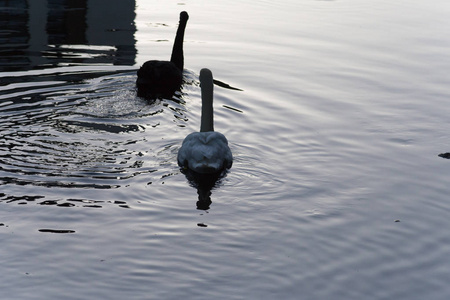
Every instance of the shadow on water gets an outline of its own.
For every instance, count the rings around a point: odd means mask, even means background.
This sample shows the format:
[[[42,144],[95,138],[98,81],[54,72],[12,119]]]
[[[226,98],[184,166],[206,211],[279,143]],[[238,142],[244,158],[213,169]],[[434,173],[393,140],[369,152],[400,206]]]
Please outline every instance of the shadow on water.
[[[113,5],[104,5],[100,2],[89,0],[18,0],[0,2],[0,72],[48,68],[58,66],[69,66],[87,64],[135,65],[136,52],[134,33],[136,32],[135,21],[135,0],[129,0],[115,1]]]

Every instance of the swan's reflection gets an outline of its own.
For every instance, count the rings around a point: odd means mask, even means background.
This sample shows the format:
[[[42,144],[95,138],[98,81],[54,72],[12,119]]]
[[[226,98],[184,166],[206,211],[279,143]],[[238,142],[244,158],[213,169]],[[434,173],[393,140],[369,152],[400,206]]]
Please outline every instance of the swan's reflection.
[[[207,174],[200,174],[188,169],[181,170],[185,175],[188,181],[191,186],[197,189],[198,199],[196,205],[198,210],[208,210],[212,202],[211,197],[213,189],[218,188],[221,184],[222,180],[227,176],[228,170],[224,170],[220,172]]]

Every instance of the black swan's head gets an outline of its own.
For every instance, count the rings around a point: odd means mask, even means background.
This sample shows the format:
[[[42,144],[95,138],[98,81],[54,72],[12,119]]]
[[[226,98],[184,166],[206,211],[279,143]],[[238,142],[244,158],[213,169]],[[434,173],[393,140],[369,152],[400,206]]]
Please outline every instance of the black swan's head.
[[[180,14],[180,23],[186,23],[188,21],[189,17],[188,13],[186,11],[182,11]]]

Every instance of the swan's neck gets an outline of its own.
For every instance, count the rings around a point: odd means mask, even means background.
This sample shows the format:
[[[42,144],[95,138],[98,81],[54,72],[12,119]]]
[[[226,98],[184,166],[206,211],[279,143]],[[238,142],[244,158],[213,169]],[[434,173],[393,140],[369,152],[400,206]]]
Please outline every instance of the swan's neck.
[[[202,100],[202,106],[201,123],[200,132],[214,131],[213,107],[213,80],[211,71],[206,69],[202,69],[200,73],[201,90]]]
[[[180,22],[177,30],[170,61],[175,64],[176,67],[181,71],[183,71],[184,65],[183,43],[185,30],[188,19],[189,18],[187,13],[186,12],[182,12],[181,14],[180,12]]]

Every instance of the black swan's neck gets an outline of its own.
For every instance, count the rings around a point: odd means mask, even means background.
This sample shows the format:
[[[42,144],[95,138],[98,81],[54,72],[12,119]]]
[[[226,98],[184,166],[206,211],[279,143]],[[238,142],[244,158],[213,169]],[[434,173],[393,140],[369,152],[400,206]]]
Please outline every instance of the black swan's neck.
[[[189,18],[188,13],[184,11],[180,13],[180,20],[175,39],[172,51],[172,53],[170,61],[182,72],[184,67],[184,61],[183,46],[184,34],[187,22]]]
[[[213,79],[212,72],[208,69],[202,69],[200,72],[201,94],[202,102],[202,106],[201,123],[200,132],[205,132],[214,131],[213,105]]]

